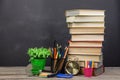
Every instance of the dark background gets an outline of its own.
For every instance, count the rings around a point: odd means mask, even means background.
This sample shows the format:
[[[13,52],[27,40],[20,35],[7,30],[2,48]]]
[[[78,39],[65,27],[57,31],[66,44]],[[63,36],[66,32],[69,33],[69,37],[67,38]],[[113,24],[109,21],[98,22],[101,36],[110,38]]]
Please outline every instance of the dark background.
[[[67,40],[71,39],[70,38],[69,31],[67,27],[67,25],[65,21],[65,10],[74,9],[99,9],[106,10],[105,16],[106,14],[105,25],[106,29],[105,30],[105,40],[103,45],[104,61],[104,65],[107,66],[120,66],[120,59],[119,46],[119,42],[120,38],[118,37],[120,33],[119,32],[120,28],[119,18],[120,18],[119,14],[120,14],[119,4],[118,0],[0,0],[0,66],[24,66],[28,64],[28,60],[29,58],[27,54],[26,53],[28,48],[31,47],[41,47],[41,46],[45,47],[49,47],[53,45],[53,41],[56,40],[65,47]],[[49,62],[46,63],[49,64]]]

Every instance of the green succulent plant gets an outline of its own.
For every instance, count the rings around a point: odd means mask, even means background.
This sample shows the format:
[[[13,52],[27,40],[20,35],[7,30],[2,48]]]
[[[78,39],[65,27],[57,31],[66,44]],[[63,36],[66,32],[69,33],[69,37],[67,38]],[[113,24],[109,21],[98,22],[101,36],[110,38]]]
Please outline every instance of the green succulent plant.
[[[51,51],[48,49],[43,47],[39,48],[35,47],[36,48],[29,48],[27,54],[28,54],[30,58],[29,62],[30,61],[34,59],[49,58],[47,57],[50,55]]]

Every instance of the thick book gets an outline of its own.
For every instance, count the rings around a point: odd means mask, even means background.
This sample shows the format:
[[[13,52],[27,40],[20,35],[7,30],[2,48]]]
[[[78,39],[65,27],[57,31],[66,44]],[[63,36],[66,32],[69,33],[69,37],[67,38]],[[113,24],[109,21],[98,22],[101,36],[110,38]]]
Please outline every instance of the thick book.
[[[104,27],[104,22],[73,22],[75,23],[70,23],[66,24],[68,25],[68,28],[72,28],[83,27]]]
[[[78,35],[71,35],[71,41],[104,41],[104,35],[80,35],[76,34]]]
[[[101,66],[102,65],[103,65],[102,61],[100,62],[94,62],[94,64],[93,68],[97,68]],[[77,61],[77,63],[78,63],[80,67],[85,67],[85,61]]]
[[[70,47],[102,47],[102,41],[71,41],[69,44]]]
[[[80,55],[78,54],[83,55],[89,55],[87,56],[92,55],[100,55],[102,54],[98,52],[94,53],[88,52],[87,53],[83,52],[68,52],[68,54]]]
[[[74,54],[79,53],[77,54],[82,53],[87,53],[85,54],[90,53],[101,53],[102,51],[102,47],[69,47],[69,53],[68,54],[72,53],[70,54]]]
[[[105,10],[99,10],[85,9],[74,9],[72,10],[66,10],[65,15],[68,16],[104,16],[104,14]]]
[[[69,33],[72,34],[104,34],[104,31],[105,27],[78,27],[76,28],[69,28]]]
[[[69,54],[68,56],[68,60],[71,61],[89,61],[100,62],[102,60],[101,55],[84,55],[76,54],[78,55],[74,54]]]
[[[66,17],[66,21],[67,23],[80,22],[104,22],[104,17],[106,16],[69,16],[71,17]]]

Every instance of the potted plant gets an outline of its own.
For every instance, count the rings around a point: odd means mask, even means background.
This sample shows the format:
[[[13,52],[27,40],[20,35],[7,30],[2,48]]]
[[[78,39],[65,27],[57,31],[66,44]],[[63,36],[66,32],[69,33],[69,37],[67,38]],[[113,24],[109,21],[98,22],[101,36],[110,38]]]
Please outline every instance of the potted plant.
[[[31,62],[32,66],[32,70],[31,70],[33,75],[35,75],[39,74],[39,72],[43,70],[46,63],[46,57],[47,59],[51,52],[49,49],[41,47],[42,48],[38,48],[34,47],[36,48],[29,48],[27,54],[28,54],[30,58],[29,61]]]

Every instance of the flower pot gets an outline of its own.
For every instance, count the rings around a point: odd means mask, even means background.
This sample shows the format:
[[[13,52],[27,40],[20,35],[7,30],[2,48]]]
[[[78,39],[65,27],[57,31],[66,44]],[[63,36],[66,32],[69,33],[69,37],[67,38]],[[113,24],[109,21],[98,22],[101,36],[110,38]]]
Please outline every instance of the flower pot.
[[[31,70],[33,74],[34,75],[40,74],[38,73],[43,70],[45,66],[46,62],[46,59],[33,59],[31,62],[32,66],[32,70]]]

